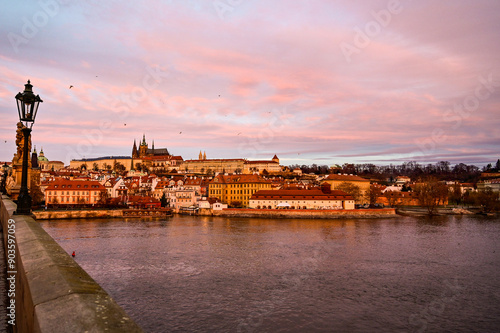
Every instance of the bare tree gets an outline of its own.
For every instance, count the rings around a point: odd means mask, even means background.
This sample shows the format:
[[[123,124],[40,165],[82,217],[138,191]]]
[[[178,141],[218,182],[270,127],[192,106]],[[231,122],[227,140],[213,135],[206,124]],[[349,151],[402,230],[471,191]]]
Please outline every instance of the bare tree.
[[[349,182],[343,182],[334,188],[337,190],[340,190],[345,192],[351,195],[355,201],[355,202],[359,202],[362,198],[361,190],[360,190],[359,186],[356,185]]]
[[[448,188],[443,182],[439,182],[435,179],[430,179],[422,183],[416,185],[415,189],[420,205],[426,208],[429,215],[435,215],[437,211],[437,207],[442,203],[446,202],[448,195]]]

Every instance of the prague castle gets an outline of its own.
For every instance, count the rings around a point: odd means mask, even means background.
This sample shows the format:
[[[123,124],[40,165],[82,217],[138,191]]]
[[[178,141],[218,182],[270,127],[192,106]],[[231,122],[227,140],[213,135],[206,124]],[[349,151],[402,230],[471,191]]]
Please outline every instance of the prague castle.
[[[206,174],[227,173],[252,174],[255,173],[277,173],[281,171],[279,163],[279,159],[276,155],[270,160],[250,161],[243,158],[225,159],[208,159],[206,153],[200,151],[198,159],[185,160],[180,156],[175,156],[170,153],[167,148],[155,148],[153,140],[150,149],[144,134],[139,146],[134,139],[131,156],[111,156],[73,160],[69,163],[71,168],[80,168],[84,166],[89,169],[96,168],[102,170],[113,168],[118,162],[127,171],[146,168],[153,172],[163,171],[168,172],[175,170],[178,172]]]
[[[117,163],[118,163],[124,167],[126,171],[134,170],[137,166],[146,167],[152,170],[165,169],[167,172],[173,169],[177,169],[182,162],[182,157],[178,156],[174,156],[170,154],[167,148],[163,148],[155,149],[153,140],[151,149],[146,142],[145,134],[143,138],[138,148],[137,145],[136,140],[134,140],[131,156],[108,156],[96,158],[90,158],[74,160],[70,160],[70,167],[75,168],[79,168],[83,165],[90,169],[93,168],[97,168],[103,170],[111,168]]]

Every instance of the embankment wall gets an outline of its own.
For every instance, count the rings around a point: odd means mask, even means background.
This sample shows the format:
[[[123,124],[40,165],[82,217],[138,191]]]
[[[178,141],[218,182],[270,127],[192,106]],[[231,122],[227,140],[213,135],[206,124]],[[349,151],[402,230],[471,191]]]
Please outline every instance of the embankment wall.
[[[282,209],[225,209],[218,211],[213,211],[213,216],[234,217],[247,217],[270,218],[299,218],[324,219],[347,218],[371,218],[392,217],[396,217],[395,209],[389,208],[384,209],[368,209],[346,210],[304,210]]]

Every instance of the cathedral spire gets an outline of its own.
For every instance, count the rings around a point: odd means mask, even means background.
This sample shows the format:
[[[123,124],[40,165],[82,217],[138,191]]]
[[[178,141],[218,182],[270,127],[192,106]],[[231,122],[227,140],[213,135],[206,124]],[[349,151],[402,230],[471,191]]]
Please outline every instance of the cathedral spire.
[[[132,158],[138,158],[139,156],[139,152],[137,148],[136,141],[134,138],[134,142],[132,152]]]
[[[200,149],[199,156],[199,160],[202,160],[203,156],[201,151]]]

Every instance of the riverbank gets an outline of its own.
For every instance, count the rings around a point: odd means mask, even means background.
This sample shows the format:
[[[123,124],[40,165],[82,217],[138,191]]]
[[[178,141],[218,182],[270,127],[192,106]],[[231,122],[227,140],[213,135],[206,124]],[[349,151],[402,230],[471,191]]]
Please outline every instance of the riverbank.
[[[359,218],[366,218],[395,217],[397,216],[395,208],[375,209],[336,210],[305,210],[283,209],[235,209],[225,209],[218,211],[213,211],[211,215],[225,217],[234,217],[283,218],[296,218],[319,219]]]
[[[474,207],[463,208],[453,207],[439,207],[434,215],[440,216],[445,215],[477,215],[498,216],[498,213],[483,213],[480,208]],[[410,207],[401,207],[396,209],[396,213],[403,216],[429,216],[427,208],[415,206]]]
[[[156,210],[138,209],[127,209],[109,210],[103,209],[105,210],[75,210],[45,211],[33,211],[36,220],[46,220],[69,219],[95,219],[118,218],[137,217],[158,218],[162,218],[173,215],[171,209],[160,209]]]
[[[300,218],[323,219],[356,218],[368,218],[395,217],[399,215],[406,216],[428,216],[426,208],[413,206],[411,207],[372,209],[338,210],[304,210],[282,209],[258,209],[230,208],[221,210],[201,209],[196,211],[192,211],[176,214],[187,215],[212,216],[247,218]],[[142,210],[125,209],[121,210],[78,210],[44,211],[33,211],[36,220],[80,219],[98,219],[139,217],[144,218],[164,218],[172,215],[171,209],[153,210]],[[479,214],[478,209],[439,208],[436,215],[474,215]]]
[[[369,218],[392,217],[397,216],[396,210],[392,208],[378,209],[335,210],[302,210],[280,209],[249,209],[229,208],[231,209],[217,210],[213,211],[209,209],[200,210],[196,213],[189,213],[189,215],[215,216],[230,217],[249,217],[272,218],[301,218],[324,219],[349,218]],[[33,211],[36,220],[80,219],[95,219],[118,218],[136,217],[157,218],[167,217],[172,215],[171,210],[75,210],[53,211]]]

